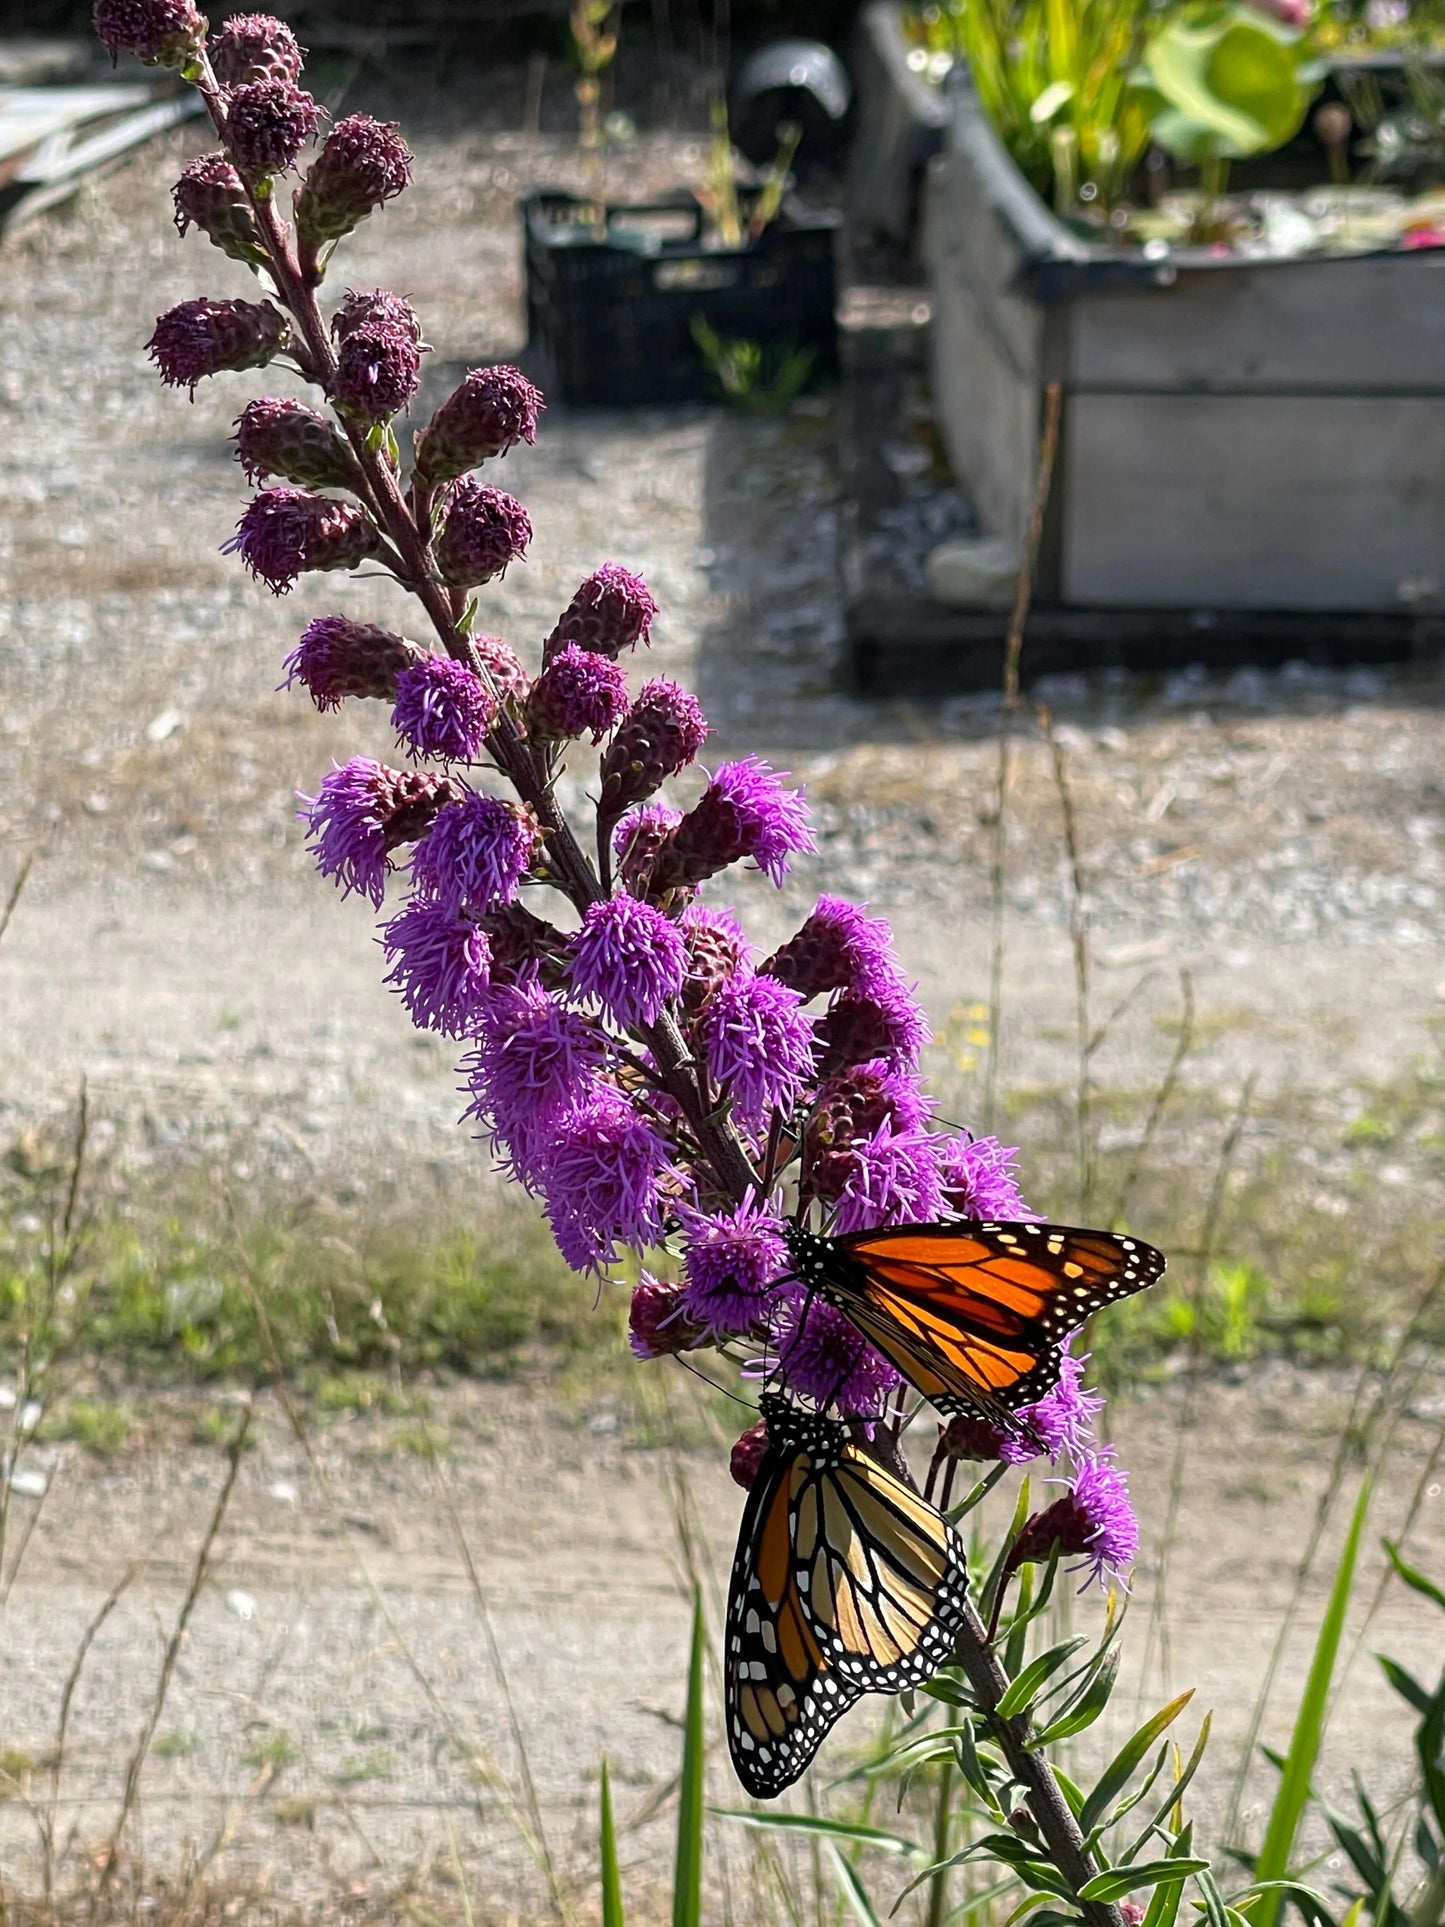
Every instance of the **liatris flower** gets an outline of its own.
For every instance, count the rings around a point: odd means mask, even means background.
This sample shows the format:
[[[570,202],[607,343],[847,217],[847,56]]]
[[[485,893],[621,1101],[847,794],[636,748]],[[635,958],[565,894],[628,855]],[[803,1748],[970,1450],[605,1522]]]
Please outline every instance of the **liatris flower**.
[[[1037,1220],[1037,1215],[1025,1207],[1012,1166],[1018,1154],[1017,1147],[1003,1147],[995,1136],[953,1142],[943,1154],[942,1167],[946,1207],[965,1219],[1011,1222]]]
[[[698,1035],[711,1076],[731,1097],[743,1122],[761,1125],[771,1110],[790,1112],[813,1075],[813,1025],[802,1009],[799,994],[772,978],[753,975],[727,978],[716,987],[703,1005],[698,1021]]]
[[[376,325],[390,325],[405,331],[419,348],[422,343],[422,332],[419,320],[411,304],[404,298],[384,289],[362,291],[348,290],[332,316],[329,326],[333,339],[340,344],[356,329]]]
[[[439,814],[413,856],[412,873],[420,891],[457,912],[468,905],[479,911],[510,901],[532,864],[539,843],[536,820],[513,805],[470,790]]]
[[[477,922],[487,936],[492,955],[491,975],[493,983],[516,985],[536,981],[549,991],[561,990],[568,980],[563,961],[565,939],[560,931],[515,901],[482,913]]]
[[[602,789],[598,820],[605,825],[615,822],[628,808],[652,795],[662,783],[692,762],[709,734],[707,721],[695,697],[675,683],[659,677],[644,684],[603,757],[601,767]]]
[[[425,488],[446,482],[521,443],[535,443],[537,418],[544,405],[541,394],[514,366],[496,365],[472,369],[416,437],[416,476]]]
[[[931,1035],[924,1013],[899,980],[889,987],[877,983],[870,994],[847,992],[838,995],[818,1023],[819,1069],[826,1074],[874,1059],[882,1059],[894,1070],[913,1070]]]
[[[752,951],[741,925],[729,911],[691,903],[683,913],[681,927],[687,951],[687,971],[682,993],[683,1010],[690,1016],[696,1016],[714,990],[726,980],[752,974]]]
[[[483,1000],[489,985],[490,950],[485,936],[475,923],[433,902],[418,897],[384,926],[380,938],[392,968],[383,981],[396,987],[415,1025],[459,1038],[473,1035],[481,1023]]]
[[[657,604],[641,577],[610,561],[584,580],[544,646],[544,664],[569,643],[615,660],[621,651],[649,641],[651,623],[658,613]]]
[[[505,572],[509,563],[524,555],[533,531],[525,507],[508,494],[476,481],[474,477],[464,476],[454,484],[433,549],[443,580],[454,587],[467,587],[482,584]]]
[[[208,23],[190,0],[97,0],[93,10],[93,28],[111,56],[114,65],[120,52],[131,53],[145,63],[181,69],[198,55],[204,43]]]
[[[898,1129],[886,1121],[868,1137],[857,1137],[837,1162],[846,1167],[846,1175],[837,1199],[835,1229],[840,1232],[873,1229],[886,1225],[932,1221],[938,1217],[942,1206],[942,1189],[937,1160],[938,1135],[921,1130]]]
[[[1063,1555],[1082,1555],[1089,1578],[1103,1583],[1105,1573],[1116,1575],[1132,1564],[1138,1552],[1139,1526],[1127,1492],[1127,1474],[1112,1463],[1106,1453],[1086,1454],[1064,1496],[1026,1521],[1008,1555],[1006,1569],[1011,1572],[1026,1562],[1045,1563],[1057,1547]]]
[[[760,1421],[741,1434],[731,1449],[729,1463],[730,1477],[745,1490],[751,1490],[757,1479],[771,1446],[771,1441],[766,1423]]]
[[[568,951],[574,995],[599,1002],[618,1025],[624,1028],[654,1024],[666,1003],[680,994],[686,966],[685,941],[676,925],[650,905],[624,894],[587,906],[580,930],[569,940]]]
[[[172,190],[175,225],[183,237],[194,224],[227,256],[254,265],[264,265],[269,258],[239,175],[224,154],[214,153],[198,157],[187,165]]]
[[[423,836],[436,814],[456,794],[450,782],[427,773],[396,771],[365,757],[355,757],[323,778],[317,797],[299,797],[312,840],[307,845],[322,875],[336,879],[346,896],[358,891],[379,908],[383,898],[390,851]]]
[[[295,650],[284,661],[287,689],[299,680],[308,690],[318,711],[336,710],[346,697],[394,699],[398,676],[419,659],[421,653],[415,644],[394,633],[337,614],[313,619],[303,633]]]
[[[520,701],[527,693],[529,681],[520,659],[512,648],[500,638],[474,635],[470,639],[474,654],[504,702]]]
[[[1094,1423],[1105,1402],[1102,1393],[1083,1387],[1082,1380],[1086,1361],[1065,1352],[1060,1360],[1060,1376],[1056,1385],[1039,1400],[1020,1410],[1018,1415],[1036,1435],[1044,1451],[1056,1463],[1065,1451],[1076,1459],[1083,1459],[1092,1447]]]
[[[360,492],[361,474],[350,448],[335,426],[318,412],[297,401],[275,398],[257,398],[248,403],[235,423],[237,457],[248,478],[254,485],[273,475],[308,489],[338,487]]]
[[[276,79],[294,84],[300,78],[304,55],[290,26],[267,14],[232,15],[210,41],[210,58],[217,80],[226,89],[265,79]]]
[[[386,421],[406,406],[420,382],[420,351],[412,332],[403,321],[376,320],[350,327],[341,339],[329,394],[337,410],[353,420],[370,425]]]
[[[257,303],[242,300],[216,301],[200,298],[183,302],[158,317],[154,332],[146,346],[165,385],[188,386],[192,399],[199,380],[222,371],[240,371],[265,365],[290,346],[290,327],[285,315],[268,301]]]
[[[1009,1436],[984,1417],[971,1413],[957,1413],[945,1425],[940,1427],[934,1457],[935,1465],[947,1459],[984,1463],[1020,1463],[1028,1461],[1005,1458],[1012,1444]],[[1037,1450],[1027,1452],[1029,1459],[1038,1457]]]
[[[814,1097],[801,1149],[800,1187],[806,1196],[833,1203],[844,1196],[855,1177],[853,1147],[856,1141],[869,1138],[886,1126],[896,1135],[924,1131],[930,1116],[930,1104],[911,1079],[890,1070],[880,1059],[823,1080]]]
[[[683,1306],[684,1288],[678,1284],[658,1280],[645,1270],[631,1296],[629,1315],[629,1343],[634,1356],[645,1361],[694,1349],[707,1342],[707,1332],[692,1322]]]
[[[381,547],[381,538],[366,511],[357,505],[286,486],[263,491],[253,498],[237,526],[236,534],[222,545],[222,553],[239,553],[245,565],[277,595],[287,593],[298,576],[307,571],[352,570]]]
[[[789,1266],[781,1219],[751,1198],[731,1210],[709,1215],[685,1207],[678,1213],[685,1237],[684,1257],[687,1285],[683,1300],[688,1318],[715,1338],[748,1332],[759,1326],[767,1313],[778,1282]]]
[[[603,1084],[582,1104],[569,1111],[556,1128],[547,1147],[542,1185],[546,1208],[560,1252],[575,1271],[598,1271],[619,1259],[619,1244],[643,1248],[658,1242],[662,1234],[661,1180],[669,1168],[668,1148],[662,1137],[619,1090]]]
[[[535,982],[509,987],[497,984],[494,955],[491,987],[482,1014],[482,1044],[461,1067],[474,1100],[467,1114],[488,1123],[511,1154],[514,1169],[523,1182],[535,1186],[543,1174],[543,1153],[552,1130],[564,1113],[586,1102],[597,1089],[606,1054],[604,1040],[594,1024],[562,1006]]]
[[[525,725],[528,736],[537,743],[554,743],[590,734],[594,745],[615,726],[627,710],[626,673],[605,657],[570,644],[548,662],[532,686],[527,703]]]
[[[304,248],[312,251],[351,232],[367,215],[401,193],[410,182],[412,157],[396,123],[381,123],[364,114],[354,114],[334,123],[294,199],[295,226]]]
[[[807,827],[806,807],[800,793],[782,789],[778,779],[761,759],[751,757],[720,766],[700,800],[673,831],[657,863],[654,888],[663,890],[697,884],[738,860],[749,859],[778,886],[782,883],[791,854],[816,849]]]
[[[618,865],[618,874],[624,887],[634,896],[648,897],[653,864],[669,832],[681,819],[681,811],[663,804],[650,804],[629,811],[617,825],[613,835],[613,849]],[[592,658],[600,663],[604,658]]]
[[[805,1001],[821,993],[836,990],[870,992],[877,986],[891,987],[901,974],[892,953],[891,929],[885,919],[867,917],[861,907],[839,898],[823,896],[799,931],[759,968],[800,991]]]
[[[254,177],[264,177],[291,167],[306,144],[315,137],[319,123],[319,107],[312,96],[289,81],[277,78],[247,82],[230,90],[226,105],[226,138],[233,161],[241,171]]]
[[[407,667],[397,679],[392,723],[413,758],[432,758],[445,762],[475,762],[486,735],[496,721],[497,703],[476,674],[463,663],[446,657],[424,656]]]
[[[816,1401],[820,1406],[832,1404],[842,1416],[881,1417],[886,1396],[902,1381],[892,1366],[873,1348],[850,1321],[819,1298],[793,1286],[782,1295],[772,1334],[780,1371],[790,1389]]]

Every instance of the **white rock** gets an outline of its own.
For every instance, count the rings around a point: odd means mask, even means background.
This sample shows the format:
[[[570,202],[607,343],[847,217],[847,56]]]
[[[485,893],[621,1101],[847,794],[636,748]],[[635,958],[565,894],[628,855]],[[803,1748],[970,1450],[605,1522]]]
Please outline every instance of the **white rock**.
[[[925,571],[929,592],[935,600],[951,607],[994,609],[1010,608],[1015,595],[1020,559],[1016,546],[1004,538],[990,537],[954,538],[935,547],[926,558]]]

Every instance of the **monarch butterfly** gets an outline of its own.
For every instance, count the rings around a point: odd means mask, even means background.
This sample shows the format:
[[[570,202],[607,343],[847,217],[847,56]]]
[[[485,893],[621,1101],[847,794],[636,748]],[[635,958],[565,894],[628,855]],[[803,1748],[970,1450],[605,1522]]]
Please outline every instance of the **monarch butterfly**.
[[[1006,1429],[1018,1430],[1012,1411],[1039,1400],[1058,1380],[1064,1339],[1097,1309],[1154,1284],[1166,1266],[1157,1249],[1132,1238],[1047,1224],[959,1221],[899,1226],[828,1238],[791,1226],[786,1235],[796,1276],[841,1311],[939,1411],[979,1411]]]
[[[935,1509],[853,1442],[842,1422],[795,1407],[776,1392],[759,1399],[769,1443],[744,1511],[730,1584],[725,1655],[727,1729],[731,1756],[741,1785],[756,1798],[771,1799],[799,1778],[833,1723],[866,1692],[897,1693],[927,1680],[948,1659],[963,1618],[967,1581],[964,1549],[956,1532]]]

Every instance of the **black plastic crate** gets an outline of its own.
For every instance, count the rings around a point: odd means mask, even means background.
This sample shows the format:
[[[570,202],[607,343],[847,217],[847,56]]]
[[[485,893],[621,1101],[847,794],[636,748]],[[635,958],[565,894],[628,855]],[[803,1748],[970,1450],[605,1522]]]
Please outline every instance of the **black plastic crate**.
[[[529,343],[548,395],[565,403],[623,406],[713,399],[715,388],[691,328],[698,315],[723,337],[813,349],[815,357],[810,382],[835,378],[838,368],[834,240],[840,217],[784,208],[756,240],[731,249],[704,245],[702,207],[692,195],[639,205],[602,205],[565,193],[538,190],[521,203],[525,236]]]

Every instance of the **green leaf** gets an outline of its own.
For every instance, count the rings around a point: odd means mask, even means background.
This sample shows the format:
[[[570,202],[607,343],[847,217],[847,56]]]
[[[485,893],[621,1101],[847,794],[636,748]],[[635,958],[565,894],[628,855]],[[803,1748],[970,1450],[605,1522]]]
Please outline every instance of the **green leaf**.
[[[601,1768],[600,1798],[601,1802],[600,1825],[600,1845],[602,1916],[603,1927],[625,1927],[625,1923],[608,1768],[605,1757]]]
[[[702,1927],[702,1869],[705,1774],[705,1633],[700,1593],[695,1599],[684,1728],[683,1758],[680,1780],[673,1906],[673,1927]]]
[[[1241,1894],[1235,1897],[1237,1903],[1261,1893],[1272,1892],[1293,1901],[1310,1927],[1334,1927],[1334,1918],[1327,1900],[1316,1891],[1297,1881],[1284,1880],[1271,1882],[1254,1882]]]
[[[1162,1825],[1171,1808],[1177,1804],[1198,1770],[1205,1753],[1212,1725],[1212,1713],[1207,1713],[1202,1720],[1199,1735],[1188,1760],[1173,1783],[1164,1801],[1159,1805],[1125,1857],[1130,1859],[1142,1849],[1152,1833]],[[1188,1833],[1190,1829],[1186,1826],[1183,1832]]]
[[[1239,157],[1278,148],[1292,138],[1303,121],[1313,83],[1296,39],[1282,34],[1254,8],[1238,6],[1172,14],[1152,35],[1144,52],[1143,71],[1134,81],[1134,97],[1150,117],[1152,136],[1177,158],[1194,164],[1210,158]]]
[[[1207,1919],[1211,1927],[1229,1927],[1228,1912],[1213,1873],[1206,1870],[1195,1875],[1196,1882],[1203,1897]]]
[[[857,1872],[830,1841],[826,1850],[843,1893],[857,1919],[866,1927],[883,1927],[863,1887]]]
[[[1074,96],[1076,90],[1073,83],[1067,80],[1058,80],[1047,87],[1034,99],[1029,111],[1030,120],[1037,126],[1046,125]]]
[[[720,1817],[732,1818],[756,1829],[799,1833],[847,1841],[919,1860],[928,1858],[927,1851],[921,1846],[901,1836],[866,1826],[831,1820],[815,1815],[714,1808],[713,1812]]]
[[[1039,1751],[1059,1740],[1075,1736],[1093,1724],[1107,1707],[1116,1682],[1121,1659],[1120,1653],[1115,1649],[1106,1654],[1081,1693],[1069,1708],[1030,1739],[1030,1750]]]
[[[1037,1656],[1012,1682],[1000,1697],[996,1710],[1001,1718],[1010,1718],[1026,1712],[1045,1683],[1066,1664],[1071,1657],[1089,1642],[1083,1637],[1076,1637],[1060,1643]]]
[[[1079,1898],[1086,1901],[1100,1901],[1111,1904],[1122,1899],[1137,1889],[1171,1883],[1180,1886],[1192,1875],[1208,1871],[1211,1862],[1203,1858],[1167,1859],[1139,1864],[1131,1867],[1110,1869],[1093,1877],[1079,1889]]]
[[[465,637],[471,634],[476,622],[479,608],[479,599],[471,596],[455,625],[457,633]]]
[[[1157,1885],[1146,1909],[1141,1927],[1174,1927],[1184,1889],[1166,1884]],[[1192,1844],[1192,1824],[1187,1824],[1170,1850],[1168,1858],[1187,1858]]]
[[[1404,1560],[1396,1543],[1389,1540],[1383,1540],[1384,1549],[1397,1576],[1410,1587],[1445,1610],[1445,1590],[1427,1578]]]
[[[1310,1785],[1321,1746],[1331,1682],[1340,1647],[1371,1490],[1368,1476],[1360,1489],[1340,1563],[1325,1611],[1280,1782],[1254,1872],[1257,1882],[1272,1882],[1285,1878],[1298,1827],[1310,1794]],[[1275,1927],[1281,1899],[1276,1891],[1265,1891],[1248,1913],[1254,1927]]]
[[[1170,1702],[1150,1718],[1125,1744],[1110,1763],[1086,1800],[1079,1817],[1081,1827],[1086,1835],[1092,1832],[1108,1807],[1125,1786],[1154,1743],[1183,1710],[1193,1696],[1192,1688]]]
[[[1377,1660],[1388,1681],[1397,1693],[1420,1715],[1426,1714],[1431,1704],[1432,1694],[1402,1666],[1397,1662],[1383,1655],[1376,1655]]]

